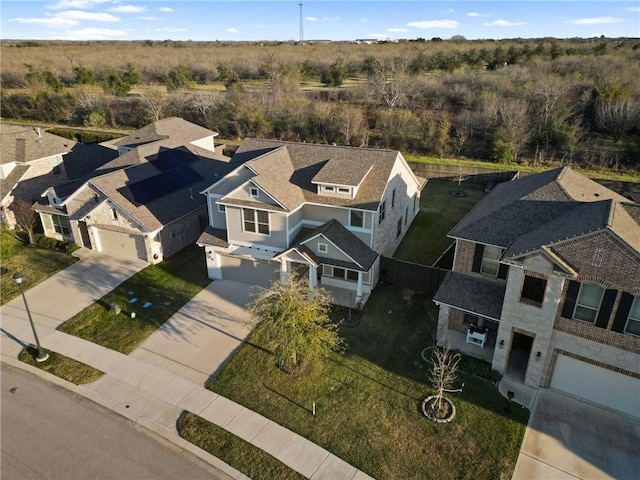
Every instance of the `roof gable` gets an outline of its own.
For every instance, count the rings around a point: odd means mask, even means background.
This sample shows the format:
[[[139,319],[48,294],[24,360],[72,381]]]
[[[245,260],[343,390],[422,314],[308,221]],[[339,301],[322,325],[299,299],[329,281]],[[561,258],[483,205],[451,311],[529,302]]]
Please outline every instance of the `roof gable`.
[[[0,124],[0,162],[4,164],[13,162],[24,163],[63,154],[71,150],[77,142],[46,132],[42,127],[22,126],[18,125]]]

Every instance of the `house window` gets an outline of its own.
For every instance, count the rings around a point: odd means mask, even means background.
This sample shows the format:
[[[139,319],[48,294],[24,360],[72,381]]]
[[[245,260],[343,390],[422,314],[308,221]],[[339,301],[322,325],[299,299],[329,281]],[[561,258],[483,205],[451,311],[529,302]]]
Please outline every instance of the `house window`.
[[[465,313],[463,323],[468,326],[479,326],[479,317],[471,314]]]
[[[332,186],[323,185],[322,188],[323,191],[328,192],[335,192],[335,188],[336,187]]]
[[[596,319],[601,305],[604,289],[594,285],[588,284],[581,284],[579,293],[576,301],[576,305],[573,317],[574,318],[593,323]]]
[[[394,188],[392,191],[391,208],[393,208],[395,207],[395,203],[396,191]]]
[[[338,187],[338,193],[348,194],[350,193],[350,189],[345,187]]]
[[[485,274],[494,276],[498,275],[499,264],[499,260],[502,254],[502,249],[498,247],[491,246],[486,246],[484,247],[481,266],[480,271]]]
[[[350,226],[355,227],[362,228],[364,225],[364,213],[361,211],[355,210],[351,210],[350,213]]]
[[[396,238],[399,238],[402,232],[402,217],[398,220],[397,225]]]
[[[64,236],[70,236],[71,234],[70,225],[68,217],[57,215],[52,215],[52,219],[55,232],[60,234]]]
[[[268,212],[264,211],[248,209],[243,209],[244,231],[268,235],[270,234],[269,217]]]
[[[347,269],[339,267],[335,267],[328,265],[323,265],[323,274],[324,276],[336,278],[350,281],[357,282],[358,278],[358,271],[352,270]],[[368,283],[369,275],[368,277],[368,272],[363,272],[362,277],[364,283]]]
[[[386,213],[386,201],[382,201],[379,208],[379,224],[381,224],[384,220]]]
[[[524,303],[532,303],[538,306],[542,306],[547,283],[546,279],[539,278],[528,275],[525,275],[522,287],[520,300]]]
[[[625,329],[625,332],[640,336],[640,296],[636,296],[633,301],[630,310],[627,322]]]
[[[318,243],[317,247],[318,251],[318,253],[327,253],[328,249],[328,245],[325,243]]]
[[[218,205],[218,212],[222,213],[226,212],[224,211],[226,210],[225,205],[219,204]]]
[[[413,199],[413,209],[415,213],[417,210],[417,198],[418,200],[417,194],[414,194]]]
[[[258,188],[252,187],[250,189],[250,196],[253,198],[258,198],[259,194],[259,192]]]
[[[113,220],[117,220],[118,218],[118,214],[116,210],[117,209],[111,208],[111,217]]]

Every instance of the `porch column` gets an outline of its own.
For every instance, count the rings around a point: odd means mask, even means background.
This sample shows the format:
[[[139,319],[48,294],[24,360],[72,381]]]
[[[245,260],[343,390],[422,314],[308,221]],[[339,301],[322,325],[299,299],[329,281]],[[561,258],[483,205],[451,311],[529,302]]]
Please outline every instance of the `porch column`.
[[[358,275],[357,286],[355,302],[358,304],[362,301],[363,295],[363,288],[362,273],[364,272],[358,271]]]
[[[289,262],[285,259],[281,259],[280,264],[280,279],[282,283],[286,282],[286,280],[289,274]]]
[[[316,288],[318,284],[317,279],[317,267],[313,265],[309,265],[308,273],[309,277],[309,284],[310,288]]]

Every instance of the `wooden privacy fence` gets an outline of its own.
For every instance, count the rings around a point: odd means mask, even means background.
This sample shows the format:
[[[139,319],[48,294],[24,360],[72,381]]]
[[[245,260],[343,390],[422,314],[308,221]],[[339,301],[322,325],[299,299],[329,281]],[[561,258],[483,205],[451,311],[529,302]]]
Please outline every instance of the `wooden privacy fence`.
[[[433,296],[449,271],[442,269],[382,256],[381,259],[381,267],[380,280],[386,282],[400,285],[416,291],[425,292]]]

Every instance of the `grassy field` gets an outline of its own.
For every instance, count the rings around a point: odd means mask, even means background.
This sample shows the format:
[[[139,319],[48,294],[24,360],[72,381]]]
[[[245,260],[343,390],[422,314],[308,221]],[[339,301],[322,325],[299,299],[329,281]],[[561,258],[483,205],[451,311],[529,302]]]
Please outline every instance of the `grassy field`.
[[[107,295],[60,326],[59,330],[126,354],[130,353],[186,303],[210,282],[206,274],[205,259],[201,248],[193,245],[158,265],[150,265],[123,283]],[[123,311],[118,314],[110,312],[110,306],[114,303],[118,304]],[[127,303],[133,296],[139,299],[135,304]],[[142,305],[150,301],[153,305],[145,310]],[[131,318],[131,313],[136,313],[135,318]]]
[[[0,278],[1,304],[5,304],[20,294],[18,286],[11,276],[16,272],[21,272],[24,276],[24,288],[28,289],[32,287],[74,263],[78,259],[65,253],[25,245],[16,235],[15,231],[2,228],[0,232],[0,254],[2,266],[4,272]]]
[[[436,321],[437,309],[430,299],[393,286],[379,286],[365,307],[360,324],[354,328],[343,328],[341,332],[349,345],[345,356],[333,355],[311,366],[299,377],[284,373],[275,366],[272,356],[255,336],[240,350],[209,388],[279,423],[318,444],[376,478],[429,479],[465,478],[484,479],[506,479],[511,477],[528,418],[528,411],[516,408],[510,416],[502,412],[506,402],[492,383],[461,373],[460,382],[465,382],[464,393],[452,398],[457,410],[456,418],[449,424],[435,424],[425,418],[420,411],[421,400],[433,391],[426,381],[426,364],[419,355],[425,347],[431,345]],[[312,415],[312,402],[316,402],[316,416]]]
[[[420,211],[394,254],[396,258],[426,265],[432,265],[454,240],[445,237],[454,225],[486,194],[482,185],[467,183],[461,184],[461,190],[467,194],[463,197],[455,197],[449,194],[457,191],[457,185],[451,182],[439,180],[430,180],[422,193]]]
[[[37,351],[36,347],[32,345],[28,349],[24,349],[19,356],[19,360],[77,385],[93,382],[102,376],[103,372],[83,363],[57,353],[45,350],[44,351],[49,354],[49,358],[44,362],[38,362],[34,359],[37,355]]]
[[[242,468],[241,472],[254,480],[269,480],[276,479],[299,480],[306,478],[258,448],[225,430],[189,412],[183,412],[178,421],[177,428],[181,436],[197,446],[237,469]]]

